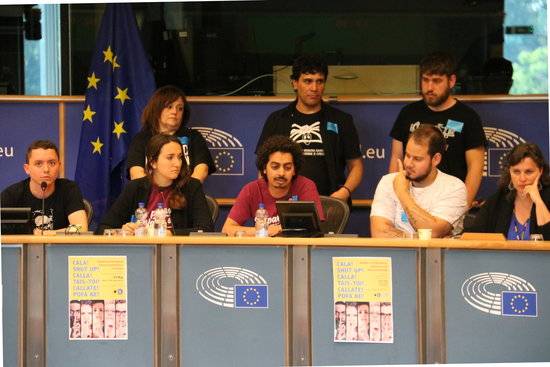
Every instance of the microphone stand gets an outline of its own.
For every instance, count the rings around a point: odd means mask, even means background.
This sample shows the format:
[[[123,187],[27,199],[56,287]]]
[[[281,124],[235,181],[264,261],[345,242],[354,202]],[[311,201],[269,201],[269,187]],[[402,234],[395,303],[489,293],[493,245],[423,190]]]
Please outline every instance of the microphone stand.
[[[165,188],[159,186],[158,189],[159,193],[160,193],[163,200],[163,206],[167,205],[166,204],[165,198],[164,196],[164,192]]]
[[[40,186],[43,194],[42,197],[42,218],[41,235],[45,234],[44,233],[45,207],[45,192],[47,187],[47,183],[44,181],[42,181]]]

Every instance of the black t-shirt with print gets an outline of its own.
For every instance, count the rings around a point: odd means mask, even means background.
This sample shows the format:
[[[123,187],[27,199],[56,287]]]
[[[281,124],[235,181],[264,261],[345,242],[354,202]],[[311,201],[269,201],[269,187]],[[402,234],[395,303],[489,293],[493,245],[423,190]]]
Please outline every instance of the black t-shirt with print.
[[[458,100],[451,108],[443,111],[431,111],[421,99],[404,107],[398,116],[390,133],[391,137],[402,142],[404,152],[409,134],[422,124],[431,124],[437,126],[443,133],[448,145],[448,147],[438,168],[442,171],[452,175],[464,181],[467,173],[467,165],[465,155],[467,150],[486,145],[486,140],[481,120],[477,113],[474,110]]]
[[[320,134],[321,115],[320,111],[313,114],[303,114],[295,110],[292,116],[291,123],[290,138],[301,146],[303,150],[303,165],[300,174],[310,179],[316,183],[318,192],[329,192],[329,186],[328,172],[326,166],[325,151],[321,133]]]
[[[256,152],[266,139],[274,135],[281,135],[288,136],[296,140],[296,136],[306,134],[304,124],[308,124],[309,128],[313,127],[316,134],[317,132],[315,122],[320,121],[320,134],[322,138],[322,151],[324,155],[324,160],[310,162],[310,159],[306,159],[299,174],[308,177],[316,183],[320,195],[329,195],[338,190],[340,186],[346,181],[347,161],[353,159],[361,157],[361,152],[358,134],[351,115],[322,102],[319,114],[310,115],[311,121],[301,121],[297,117],[296,100],[286,107],[270,114],[265,123],[256,146]],[[293,124],[296,124],[293,137]]]
[[[84,210],[84,206],[82,196],[79,188],[76,183],[67,179],[57,179],[55,182],[55,192],[44,200],[45,216],[42,215],[42,199],[34,196],[30,190],[30,177],[24,180],[10,186],[1,192],[1,205],[4,207],[31,207],[31,224],[25,226],[21,225],[3,226],[1,232],[17,234],[32,234],[35,228],[46,230],[54,230],[64,228],[69,225],[68,216],[73,213],[79,210]]]

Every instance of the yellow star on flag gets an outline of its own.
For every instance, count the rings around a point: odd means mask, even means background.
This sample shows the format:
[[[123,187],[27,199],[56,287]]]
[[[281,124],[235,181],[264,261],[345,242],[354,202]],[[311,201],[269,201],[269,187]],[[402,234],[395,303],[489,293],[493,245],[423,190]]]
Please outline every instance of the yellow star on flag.
[[[92,116],[97,113],[93,111],[92,112],[90,105],[88,105],[86,109],[83,112],[84,118],[83,116],[83,121],[89,120],[92,124],[93,123]]]
[[[113,73],[115,69],[116,68],[120,67],[120,66],[117,62],[117,56],[114,56],[112,63],[113,65]]]
[[[130,99],[132,98],[127,95],[128,89],[129,88],[127,88],[123,90],[117,87],[118,94],[115,97],[115,99],[119,99],[120,101],[123,106],[126,99]]]
[[[101,148],[104,144],[100,142],[100,138],[98,136],[97,139],[94,143],[94,141],[89,142],[94,146],[94,149],[92,153],[93,154],[97,152],[100,154],[101,154]]]
[[[104,62],[108,61],[113,62],[113,54],[109,45],[108,48],[106,51],[103,51],[104,55],[105,55]]]
[[[89,82],[89,83],[87,88],[94,87],[97,91],[97,83],[102,79],[96,78],[95,73],[94,71],[91,76],[87,78]]]
[[[124,129],[123,127],[124,121],[117,123],[115,120],[114,123],[114,131],[113,129],[112,133],[117,134],[117,139],[120,139],[120,135],[123,133],[127,133]]]

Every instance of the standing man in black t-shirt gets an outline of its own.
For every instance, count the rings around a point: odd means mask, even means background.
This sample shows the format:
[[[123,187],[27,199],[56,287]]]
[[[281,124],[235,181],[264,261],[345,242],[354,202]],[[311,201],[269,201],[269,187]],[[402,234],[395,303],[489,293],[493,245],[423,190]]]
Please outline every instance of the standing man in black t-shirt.
[[[70,180],[58,178],[59,171],[61,166],[58,149],[52,141],[40,140],[31,144],[27,150],[24,170],[30,177],[6,188],[1,194],[1,206],[6,207],[30,207],[32,212],[32,221],[29,228],[19,228],[13,227],[13,231],[20,234],[29,233],[49,235],[55,234],[56,230],[64,229],[70,225],[81,225],[81,231],[88,231],[88,224],[82,197],[77,184]],[[44,197],[44,214],[42,210],[42,201]]]
[[[437,126],[443,133],[448,145],[447,149],[438,168],[442,171],[463,180],[467,188],[468,208],[474,200],[482,180],[486,140],[481,120],[477,113],[472,109],[451,96],[451,91],[456,82],[456,63],[451,55],[443,52],[434,52],[424,57],[420,63],[420,71],[422,100],[409,104],[402,109],[395,122],[390,134],[393,139],[389,172],[398,172],[398,159],[403,160],[404,150],[409,134],[423,124],[431,124]]]
[[[297,96],[296,100],[284,109],[273,112],[267,119],[257,145],[256,151],[268,137],[275,135],[283,135],[288,136],[303,147],[303,163],[301,174],[312,180],[316,183],[319,194],[334,197],[348,201],[352,192],[359,186],[363,173],[362,159],[358,135],[351,115],[330,106],[322,101],[328,70],[327,64],[317,56],[300,56],[294,61],[291,78],[292,84]],[[346,177],[346,167],[348,172]]]

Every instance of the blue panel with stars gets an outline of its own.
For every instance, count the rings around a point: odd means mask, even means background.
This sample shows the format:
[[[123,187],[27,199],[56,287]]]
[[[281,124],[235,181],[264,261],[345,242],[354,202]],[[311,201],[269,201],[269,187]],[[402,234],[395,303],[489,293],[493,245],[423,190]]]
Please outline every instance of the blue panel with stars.
[[[235,308],[268,308],[268,285],[235,285]]]
[[[512,148],[489,148],[487,154],[487,162],[488,166],[487,171],[489,177],[500,177],[503,167],[506,161],[506,158],[511,149]]]
[[[514,292],[506,291],[502,293],[502,315],[511,316],[520,316],[537,317],[537,293],[533,292]]]
[[[244,175],[244,152],[243,148],[209,148],[210,152],[212,156],[216,167],[216,171],[213,175]]]

